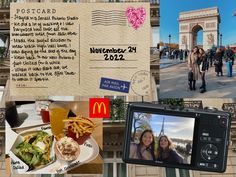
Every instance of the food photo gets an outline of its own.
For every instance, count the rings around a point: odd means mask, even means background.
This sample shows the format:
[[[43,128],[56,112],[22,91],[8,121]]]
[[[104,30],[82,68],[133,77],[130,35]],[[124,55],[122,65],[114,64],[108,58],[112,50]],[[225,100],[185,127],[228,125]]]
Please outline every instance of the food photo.
[[[103,163],[101,154],[102,148],[102,130],[102,121],[96,118],[90,119],[88,116],[88,102],[84,101],[85,102],[53,102],[45,104],[46,102],[37,103],[21,104],[16,103],[14,109],[16,114],[6,118],[7,129],[7,133],[6,137],[9,142],[6,148],[6,151],[11,160],[11,172],[14,174],[46,174],[50,173],[55,174],[61,174],[69,172],[71,170],[77,170],[79,166],[84,165],[88,166],[90,162],[92,162],[102,167],[102,163]],[[49,116],[48,121],[43,118],[42,110],[48,112]],[[7,120],[15,118],[15,123],[9,122]],[[22,114],[24,115],[22,119]]]

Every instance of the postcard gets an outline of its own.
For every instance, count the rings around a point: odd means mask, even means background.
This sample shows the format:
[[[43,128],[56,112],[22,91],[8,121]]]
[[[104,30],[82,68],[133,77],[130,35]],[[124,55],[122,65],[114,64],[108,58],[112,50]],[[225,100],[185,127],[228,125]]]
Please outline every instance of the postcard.
[[[43,96],[70,95],[74,96],[103,95],[148,95],[150,92],[150,10],[150,3],[140,3],[98,3],[82,3],[78,4],[68,3],[11,3],[11,65],[10,82],[11,96]]]

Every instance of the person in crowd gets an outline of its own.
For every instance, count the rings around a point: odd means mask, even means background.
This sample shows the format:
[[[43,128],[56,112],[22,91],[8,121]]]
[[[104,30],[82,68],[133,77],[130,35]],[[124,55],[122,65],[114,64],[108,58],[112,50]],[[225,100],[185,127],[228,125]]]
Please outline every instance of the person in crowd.
[[[233,70],[232,72],[233,67],[232,67],[234,63],[234,52],[229,48],[231,47],[227,46],[224,54],[224,58],[226,62],[227,74],[228,77],[232,77],[232,74]]]
[[[159,161],[163,161],[165,163],[175,163],[180,164],[184,163],[183,157],[179,154],[178,154],[174,148],[172,141],[170,140],[168,136],[164,135],[163,135],[159,137],[158,143],[157,156],[157,160]]]
[[[192,148],[191,143],[187,143],[186,147],[186,151],[187,155],[191,154],[191,150]]]
[[[219,48],[216,50],[216,54],[214,56],[214,62],[216,75],[218,78],[220,75],[223,76],[222,65],[223,67],[222,52],[220,48]]]
[[[161,50],[160,53],[160,58],[164,57],[163,56],[163,50]]]
[[[169,51],[166,51],[165,55],[168,57],[169,57]]]
[[[179,57],[179,50],[175,49],[177,50],[174,50],[174,59],[178,59]]]
[[[139,139],[139,144],[133,143],[131,143],[130,148],[130,152],[129,157],[133,159],[151,160],[155,160],[154,149],[155,142],[154,141],[154,136],[152,130],[151,130],[148,129],[143,131]]]
[[[198,62],[199,54],[199,50],[197,46],[196,45],[193,49],[193,51],[189,54],[188,59],[188,66],[189,72],[192,72],[193,73],[193,77],[192,81],[189,81],[189,89],[192,90],[196,90],[196,80],[198,80],[199,70]]]
[[[184,59],[186,60],[188,56],[189,52],[187,49],[184,51]]]
[[[183,56],[184,58],[183,54],[184,56],[182,48],[179,53],[179,56],[180,60],[183,60]]]
[[[208,48],[207,53],[209,64],[209,66],[212,67],[213,66],[213,62],[214,54],[213,50],[209,49]]]
[[[207,55],[206,55],[204,50],[201,48],[199,48],[199,56],[198,60],[199,70],[201,76],[202,84],[200,87],[200,93],[202,93],[206,92],[206,84],[205,77],[205,73],[207,69],[208,65]]]
[[[174,59],[174,55],[175,53],[173,49],[171,52],[171,57],[169,58]]]

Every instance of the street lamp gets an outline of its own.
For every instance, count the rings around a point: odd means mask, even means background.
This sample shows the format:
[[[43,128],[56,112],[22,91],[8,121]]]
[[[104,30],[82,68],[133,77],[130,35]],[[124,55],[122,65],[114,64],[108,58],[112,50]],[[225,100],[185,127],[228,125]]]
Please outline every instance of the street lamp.
[[[220,49],[222,46],[222,34],[220,34]]]
[[[169,57],[170,59],[170,54],[171,50],[170,49],[171,49],[170,45],[171,41],[171,36],[170,33],[168,37],[169,37]]]

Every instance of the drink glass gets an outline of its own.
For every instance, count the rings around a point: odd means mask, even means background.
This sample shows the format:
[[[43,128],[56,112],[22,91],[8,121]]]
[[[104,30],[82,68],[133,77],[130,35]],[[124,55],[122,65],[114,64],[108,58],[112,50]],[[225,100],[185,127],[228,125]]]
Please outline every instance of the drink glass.
[[[60,103],[54,102],[56,103],[51,103],[49,106],[50,121],[51,127],[51,128],[53,135],[57,136],[63,133],[64,125],[65,123],[63,121],[65,118],[66,120],[69,112],[69,109],[66,108],[66,104],[62,103]]]
[[[49,123],[50,121],[49,111],[44,109],[41,109],[40,113],[42,118],[43,123]]]

